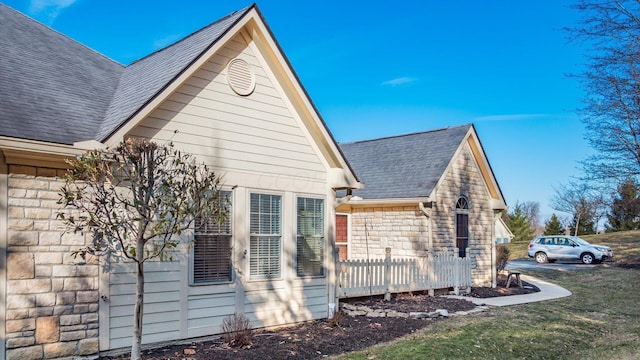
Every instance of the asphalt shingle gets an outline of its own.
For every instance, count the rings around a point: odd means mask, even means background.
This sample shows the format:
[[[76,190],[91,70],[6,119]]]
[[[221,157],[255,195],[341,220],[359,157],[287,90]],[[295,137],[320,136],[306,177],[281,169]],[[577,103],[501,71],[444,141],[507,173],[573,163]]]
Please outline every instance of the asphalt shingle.
[[[175,43],[127,66],[118,63],[34,20],[0,3],[0,94],[0,136],[68,144],[89,140],[103,141],[136,113],[216,42],[245,14],[256,5],[233,13],[219,20]]]
[[[340,148],[360,180],[365,184],[365,189],[355,190],[352,194],[367,199],[407,198],[424,197],[429,196],[446,169],[457,149],[473,125],[469,124],[464,126],[449,127],[430,131],[376,139],[340,144]]]
[[[4,5],[0,4],[0,114],[0,136],[3,136],[65,144],[92,139],[95,129],[99,128],[117,85],[120,76],[124,70],[124,66],[51,29]]]
[[[137,61],[127,67],[121,79],[112,102],[106,115],[105,120],[96,137],[97,140],[103,140],[133,115],[176,77],[180,75],[186,68],[211,46],[248,11],[252,8],[248,7],[231,14],[186,37],[178,42]]]

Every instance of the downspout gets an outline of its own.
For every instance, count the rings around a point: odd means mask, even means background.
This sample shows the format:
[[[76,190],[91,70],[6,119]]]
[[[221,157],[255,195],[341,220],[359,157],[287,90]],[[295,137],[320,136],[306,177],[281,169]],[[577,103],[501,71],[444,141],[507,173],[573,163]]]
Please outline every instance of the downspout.
[[[432,226],[431,211],[426,208],[425,209],[424,202],[418,202],[418,207],[420,211],[428,220],[428,252],[430,257],[432,254],[433,247],[432,232]],[[433,204],[430,200],[429,204],[429,208],[432,208]]]
[[[0,150],[0,324],[6,324],[7,286],[7,272],[8,268],[7,263],[8,233],[8,189],[9,171],[2,150]],[[4,359],[6,355],[6,325],[0,325],[0,358]]]
[[[339,308],[339,295],[340,288],[339,279],[340,271],[338,250],[335,244],[335,234],[331,242],[330,257],[330,261],[333,265],[333,270],[330,275],[329,284],[333,284],[333,288],[329,287],[329,292],[328,296],[329,300],[328,309],[328,318],[330,319],[334,317]],[[333,224],[335,233],[335,226],[336,208],[350,201],[352,197],[350,189],[345,197],[335,198],[335,191],[334,193],[333,210],[330,215],[334,218]]]
[[[434,255],[433,250],[432,227],[431,209],[433,208],[434,202],[429,200],[429,210],[424,206],[424,202],[418,202],[418,206],[419,210],[428,220],[428,258],[430,262]],[[431,297],[435,296],[435,290],[430,288],[428,292]]]

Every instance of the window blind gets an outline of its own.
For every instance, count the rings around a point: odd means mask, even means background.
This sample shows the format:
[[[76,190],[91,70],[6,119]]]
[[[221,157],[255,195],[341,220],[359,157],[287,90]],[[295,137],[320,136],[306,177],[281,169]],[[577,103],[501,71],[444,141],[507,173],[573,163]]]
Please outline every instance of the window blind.
[[[268,278],[280,278],[281,272],[281,196],[277,195],[261,194],[251,194],[250,200],[250,276],[255,279]]]
[[[193,282],[196,284],[202,283],[231,281],[231,245],[232,237],[231,214],[231,191],[221,191],[220,198],[220,206],[226,207],[229,215],[223,222],[219,223],[213,218],[196,218],[194,224],[195,229],[193,259]]]
[[[324,254],[325,250],[324,221],[324,199],[304,198],[297,198],[297,247],[296,266],[298,276],[324,276]]]

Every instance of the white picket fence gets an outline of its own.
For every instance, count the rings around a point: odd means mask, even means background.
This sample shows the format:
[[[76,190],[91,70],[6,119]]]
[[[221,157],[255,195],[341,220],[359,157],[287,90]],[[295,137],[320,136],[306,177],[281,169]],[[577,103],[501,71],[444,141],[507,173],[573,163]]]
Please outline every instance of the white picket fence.
[[[338,298],[345,298],[384,294],[387,298],[392,293],[428,291],[432,294],[434,290],[439,289],[453,288],[457,295],[460,288],[465,288],[469,291],[472,284],[471,273],[471,262],[469,257],[463,258],[458,257],[458,252],[442,252],[422,258],[406,259],[391,259],[389,248],[384,259],[360,260],[338,260],[339,273],[338,280]]]

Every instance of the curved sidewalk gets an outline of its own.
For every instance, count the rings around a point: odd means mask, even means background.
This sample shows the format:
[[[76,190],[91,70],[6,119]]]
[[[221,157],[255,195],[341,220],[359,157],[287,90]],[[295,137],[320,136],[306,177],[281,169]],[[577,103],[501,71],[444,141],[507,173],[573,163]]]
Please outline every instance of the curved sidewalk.
[[[468,300],[477,305],[502,306],[507,306],[550,300],[566,297],[572,295],[570,291],[554,284],[523,274],[522,276],[521,274],[522,280],[534,285],[540,289],[540,291],[535,293],[521,295],[501,296],[490,298],[474,298],[466,296],[450,296],[450,297]]]

